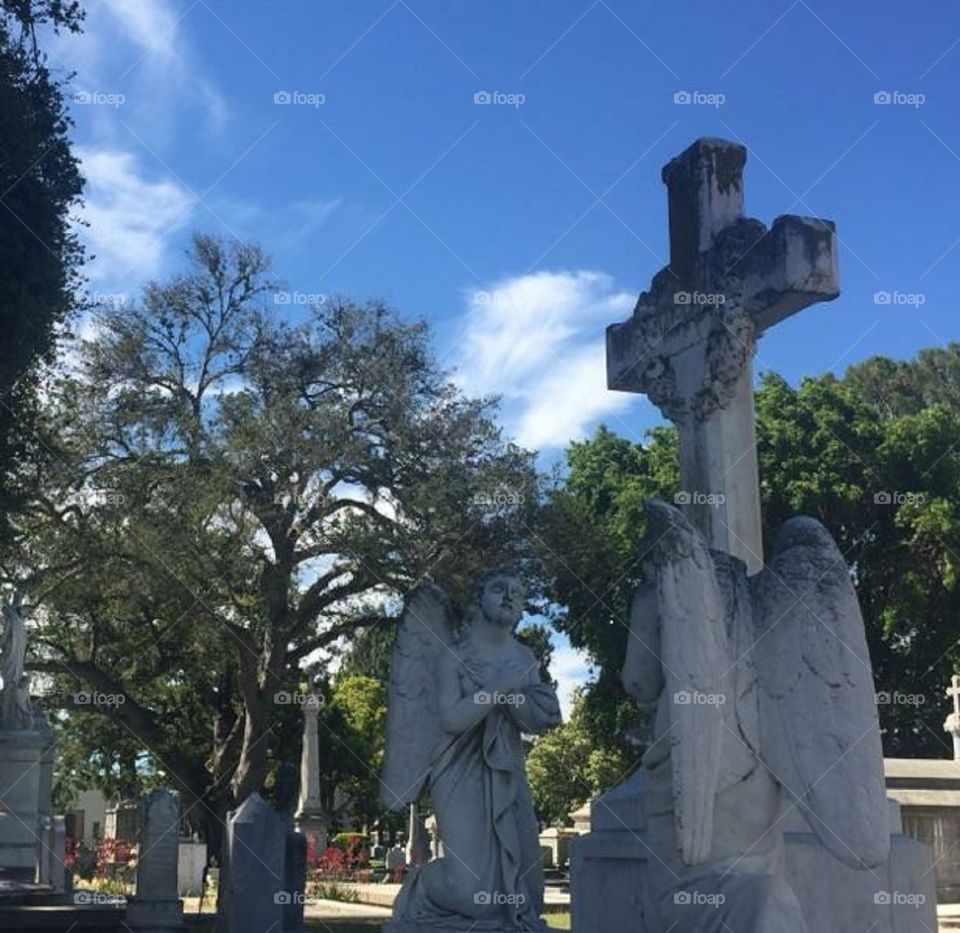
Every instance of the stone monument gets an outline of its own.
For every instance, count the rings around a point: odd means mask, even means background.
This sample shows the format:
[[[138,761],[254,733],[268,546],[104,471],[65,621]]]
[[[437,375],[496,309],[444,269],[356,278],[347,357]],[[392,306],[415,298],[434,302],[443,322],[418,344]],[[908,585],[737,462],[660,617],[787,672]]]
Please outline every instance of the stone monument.
[[[180,834],[180,798],[178,792],[159,787],[144,798],[138,851],[136,896],[128,900],[126,923],[130,929],[142,933],[170,933],[183,929],[183,905],[178,895],[178,850]]]
[[[782,529],[768,566],[763,565],[751,365],[758,336],[793,312],[839,294],[833,223],[810,218],[781,217],[769,228],[743,216],[743,146],[704,138],[668,164],[662,174],[669,191],[670,263],[640,297],[631,320],[608,328],[608,385],[613,389],[645,393],[680,430],[682,513],[666,504],[651,503],[645,577],[631,608],[631,635],[623,673],[625,686],[654,716],[653,740],[636,775],[595,802],[591,832],[572,843],[573,929],[586,933],[628,928],[643,933],[691,928],[701,933],[829,930],[833,933],[912,933],[937,926],[929,851],[890,831],[894,827],[885,797],[875,690],[857,599],[843,559],[826,530],[812,519],[795,519]]]
[[[0,696],[0,880],[18,883],[43,883],[63,891],[64,852],[59,853],[59,868],[51,867],[50,860],[58,855],[51,845],[57,845],[57,835],[53,831],[50,797],[52,782],[52,735],[43,713],[34,707],[29,696],[29,683],[24,667],[27,642],[21,599],[17,597],[3,606],[3,630],[0,639],[0,677],[3,681]]]
[[[420,586],[407,601],[393,654],[388,705],[387,749],[382,780],[382,800],[395,811],[416,803],[427,788],[444,844],[444,857],[410,867],[394,907],[393,920],[383,928],[389,933],[454,933],[547,930],[541,917],[544,891],[536,820],[526,779],[521,734],[537,734],[560,722],[559,704],[553,686],[541,681],[539,661],[512,633],[526,605],[522,583],[510,568],[486,572],[480,579],[463,625],[455,636],[453,607],[443,591],[432,585]]]
[[[308,695],[303,706],[303,733],[300,770],[299,795],[294,819],[297,830],[309,840],[309,848],[318,859],[327,848],[327,820],[320,796],[319,717],[322,702],[319,694],[313,692]]]

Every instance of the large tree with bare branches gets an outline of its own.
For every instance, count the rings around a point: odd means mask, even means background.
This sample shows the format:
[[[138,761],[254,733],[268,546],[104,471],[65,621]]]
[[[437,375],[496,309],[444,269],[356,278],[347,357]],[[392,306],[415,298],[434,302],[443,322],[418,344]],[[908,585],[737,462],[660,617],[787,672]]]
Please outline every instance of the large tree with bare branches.
[[[423,324],[402,322],[385,305],[329,300],[297,320],[277,314],[267,260],[257,248],[198,237],[187,274],[149,287],[136,305],[104,310],[70,371],[51,392],[44,444],[30,478],[35,500],[27,519],[30,545],[19,568],[34,607],[34,669],[49,674],[70,713],[72,742],[87,743],[96,767],[115,778],[132,743],[142,752],[131,778],[159,769],[185,791],[188,811],[214,842],[224,810],[264,784],[276,759],[295,757],[298,748],[278,747],[277,730],[292,714],[276,697],[303,683],[303,665],[319,652],[330,651],[393,610],[404,592],[428,575],[461,594],[481,565],[522,553],[536,489],[530,454],[504,442],[490,418],[494,401],[466,399],[432,361]],[[124,698],[112,705],[102,699],[77,706],[72,694],[83,691]],[[92,725],[77,732],[78,716]]]

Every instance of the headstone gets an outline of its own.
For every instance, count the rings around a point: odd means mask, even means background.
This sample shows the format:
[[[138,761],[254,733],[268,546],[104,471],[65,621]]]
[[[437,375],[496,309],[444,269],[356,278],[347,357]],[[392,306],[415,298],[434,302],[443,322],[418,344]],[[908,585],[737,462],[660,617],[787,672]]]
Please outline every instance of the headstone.
[[[288,762],[283,762],[279,768],[275,796],[278,814],[284,822],[286,829],[284,853],[284,889],[285,899],[283,917],[283,933],[302,933],[304,921],[308,845],[307,837],[294,827],[293,809],[298,793],[298,782],[296,769]]]
[[[309,848],[317,859],[326,851],[328,822],[320,796],[319,717],[322,701],[319,694],[311,693],[303,706],[303,734],[301,755],[299,796],[295,816],[296,829],[309,840]]]
[[[180,897],[199,897],[202,891],[204,870],[206,867],[208,850],[206,844],[194,839],[181,839],[178,848],[178,893]]]
[[[387,870],[391,875],[399,870],[405,869],[407,864],[407,859],[405,849],[398,844],[396,844],[388,849],[385,855],[385,866]]]
[[[257,793],[253,793],[235,810],[228,814],[223,868],[221,878],[226,874],[226,888],[220,898],[224,933],[248,933],[252,931],[282,931],[283,909],[286,902],[284,870],[287,823]]]
[[[159,787],[144,798],[138,853],[136,895],[128,901],[126,922],[130,929],[139,933],[169,933],[183,929],[183,905],[178,895],[178,854],[180,830],[180,798],[178,792]]]

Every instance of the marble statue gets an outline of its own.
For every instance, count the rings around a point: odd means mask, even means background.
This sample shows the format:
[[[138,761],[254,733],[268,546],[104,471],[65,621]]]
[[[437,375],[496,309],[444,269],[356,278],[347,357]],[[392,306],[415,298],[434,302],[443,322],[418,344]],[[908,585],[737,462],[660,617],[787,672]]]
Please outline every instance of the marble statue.
[[[641,759],[646,778],[647,845],[651,848],[645,915],[647,933],[694,928],[700,933],[769,933],[807,933],[800,904],[784,870],[783,822],[797,810],[830,854],[853,868],[874,869],[889,859],[890,841],[880,736],[871,667],[858,602],[843,557],[824,527],[811,518],[795,518],[783,526],[768,565],[749,579],[743,561],[709,549],[703,536],[672,506],[652,501],[648,506],[650,533],[647,574],[649,582],[636,593],[631,612],[631,636],[623,674],[625,688],[655,716],[653,743]]]
[[[543,882],[536,820],[525,774],[522,734],[538,734],[560,722],[559,704],[553,685],[541,681],[539,660],[512,635],[524,607],[524,587],[515,572],[501,568],[482,575],[465,620],[456,635],[452,605],[442,590],[430,584],[419,587],[408,600],[394,649],[388,707],[387,749],[382,782],[384,803],[394,810],[403,810],[427,791],[444,841],[444,857],[410,868],[394,908],[393,920],[385,928],[388,933],[542,931]]]
[[[3,605],[3,633],[0,639],[0,677],[2,681],[2,692],[0,696],[0,729],[13,731],[28,730],[33,727],[35,714],[29,696],[29,683],[24,667],[26,648],[26,633],[21,601],[18,597]]]

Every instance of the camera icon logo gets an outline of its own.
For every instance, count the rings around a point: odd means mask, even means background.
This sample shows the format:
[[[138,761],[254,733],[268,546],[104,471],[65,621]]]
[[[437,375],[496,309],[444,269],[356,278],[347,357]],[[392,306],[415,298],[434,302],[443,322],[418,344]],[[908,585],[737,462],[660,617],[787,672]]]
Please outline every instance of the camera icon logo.
[[[890,905],[892,900],[890,893],[885,891],[875,892],[874,899],[874,903],[878,905]]]
[[[892,94],[888,91],[878,91],[873,96],[873,100],[875,104],[883,105],[892,104]]]
[[[292,696],[289,692],[281,691],[274,694],[274,703],[280,705],[288,705],[292,703]]]
[[[675,494],[674,503],[678,505],[683,505],[690,504],[691,500],[691,496],[689,492],[685,491],[680,491]]]
[[[674,893],[674,903],[678,905],[689,905],[693,902],[690,893],[685,891],[680,891]]]
[[[274,104],[287,105],[292,103],[292,94],[288,91],[278,91],[273,96]]]
[[[477,705],[491,705],[494,699],[492,694],[487,691],[479,691],[474,695],[474,700]]]
[[[479,891],[474,894],[474,903],[477,905],[488,905],[492,902],[491,893],[484,891]]]
[[[679,691],[674,694],[673,700],[675,704],[682,705],[690,705],[692,701],[692,695],[686,691]]]
[[[484,105],[492,104],[492,94],[488,91],[478,91],[473,96],[473,100],[475,104]]]
[[[692,94],[688,91],[677,91],[673,96],[673,102],[676,104],[686,105],[692,103]]]

